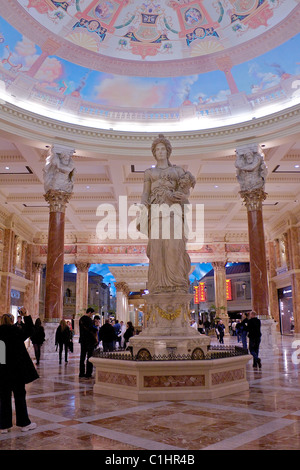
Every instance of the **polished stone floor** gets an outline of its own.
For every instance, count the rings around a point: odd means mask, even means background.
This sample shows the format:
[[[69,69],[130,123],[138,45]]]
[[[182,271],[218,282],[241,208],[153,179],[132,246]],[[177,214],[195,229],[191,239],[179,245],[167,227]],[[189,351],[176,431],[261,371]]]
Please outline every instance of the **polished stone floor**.
[[[106,450],[121,451],[152,450],[163,451],[228,450],[300,450],[300,365],[297,360],[300,355],[300,341],[298,356],[294,338],[277,336],[278,351],[263,360],[262,369],[253,369],[251,361],[247,366],[248,379],[250,386],[249,391],[232,395],[218,400],[142,403],[131,401],[129,396],[122,399],[105,396],[94,396],[93,391],[93,379],[78,378],[79,354],[79,345],[75,344],[74,354],[70,354],[69,364],[58,365],[58,357],[52,359],[44,357],[38,367],[40,379],[27,386],[27,401],[30,418],[39,426],[34,430],[24,433],[14,426],[8,434],[0,434],[0,450]],[[236,338],[225,337],[225,344],[236,344]]]

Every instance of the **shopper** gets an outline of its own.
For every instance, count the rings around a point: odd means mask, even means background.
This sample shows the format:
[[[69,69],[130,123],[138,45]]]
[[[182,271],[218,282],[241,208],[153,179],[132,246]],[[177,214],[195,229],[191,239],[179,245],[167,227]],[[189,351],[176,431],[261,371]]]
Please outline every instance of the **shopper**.
[[[130,321],[128,322],[127,323],[127,328],[124,334],[124,339],[125,343],[124,345],[124,349],[126,349],[128,343],[131,336],[132,337],[134,334],[134,328],[131,321]]]
[[[245,312],[244,317],[241,323],[240,333],[241,335],[242,345],[244,349],[247,349],[247,342],[248,324],[248,313],[246,313]]]
[[[117,340],[117,336],[113,325],[109,323],[111,322],[107,319],[104,325],[100,328],[99,333],[99,338],[101,342],[102,340],[103,346],[103,351],[106,352],[110,352],[114,350],[115,341]]]
[[[34,348],[36,361],[36,365],[39,365],[41,353],[41,347],[45,340],[45,333],[44,328],[40,319],[41,318],[37,318],[34,325],[33,332],[30,338]]]
[[[65,363],[68,363],[68,353],[70,345],[70,341],[72,340],[72,337],[70,329],[64,319],[62,319],[56,331],[55,342],[56,347],[58,347],[59,351],[59,364],[63,363],[62,362],[62,354],[64,348],[65,354]]]
[[[220,320],[217,326],[217,328],[219,332],[219,342],[220,344],[224,344],[225,325],[224,325],[222,320]]]
[[[115,331],[117,339],[116,340],[114,345],[114,349],[120,349],[120,339],[119,335],[121,331],[121,326],[117,319],[116,319],[113,325],[113,327]]]
[[[87,309],[85,314],[80,318],[79,323],[79,334],[80,332],[79,342],[81,347],[80,358],[80,364],[79,377],[91,378],[94,365],[88,360],[93,354],[94,349],[98,343],[97,332],[94,326],[92,318],[95,310],[91,307]]]
[[[124,339],[124,334],[126,330],[126,327],[123,321],[121,321],[120,324],[120,331],[119,335],[120,341],[120,345],[121,349],[124,349],[125,340]]]
[[[36,423],[32,423],[28,415],[26,400],[26,392],[25,385],[39,378],[38,374],[29,355],[25,346],[24,341],[32,334],[33,324],[31,317],[26,314],[25,308],[22,312],[24,319],[24,328],[19,328],[13,324],[13,316],[9,314],[5,314],[1,317],[0,326],[0,341],[4,342],[5,346],[5,361],[0,364],[0,427],[1,433],[7,433],[9,429],[13,426],[12,419],[12,393],[14,396],[16,419],[16,425],[21,428],[21,431],[25,432],[36,428]]]
[[[261,360],[259,357],[259,348],[261,340],[261,323],[259,319],[257,318],[256,313],[255,311],[251,311],[250,314],[250,318],[248,322],[249,349],[250,353],[253,357],[253,366],[255,369],[258,365],[258,367],[261,368]]]

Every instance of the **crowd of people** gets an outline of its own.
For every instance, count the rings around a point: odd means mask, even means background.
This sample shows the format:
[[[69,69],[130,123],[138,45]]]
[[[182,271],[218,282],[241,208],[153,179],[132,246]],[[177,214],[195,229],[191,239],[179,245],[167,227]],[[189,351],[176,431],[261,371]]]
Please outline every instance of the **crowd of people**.
[[[30,337],[34,350],[36,365],[39,365],[41,354],[41,348],[45,340],[45,331],[39,318],[33,323],[31,316],[27,315],[26,309],[21,309],[16,323],[12,314],[5,314],[0,317],[0,346],[5,344],[5,358],[0,354],[0,433],[7,433],[12,426],[12,395],[14,396],[16,417],[16,426],[20,427],[21,431],[25,432],[36,428],[36,424],[32,423],[28,415],[26,400],[26,384],[30,383],[39,378],[38,373],[28,352],[25,342]],[[106,319],[102,326],[100,316],[95,313],[93,308],[88,308],[79,321],[79,341],[80,345],[79,378],[92,378],[93,365],[90,359],[97,349],[107,352],[126,349],[130,339],[136,332],[130,320],[125,327],[124,321],[120,322],[116,319]],[[261,361],[259,357],[259,349],[261,338],[261,323],[253,310],[249,315],[245,313],[242,321],[232,322],[231,327],[232,333],[246,350],[248,346],[247,339],[249,337],[249,351],[253,358],[253,367],[261,367]],[[73,341],[74,333],[71,323],[61,319],[55,335],[55,343],[60,365],[62,361],[63,351],[65,362],[67,365],[69,351],[73,352]],[[225,326],[220,319],[214,327],[219,343],[224,344]],[[209,334],[212,325],[208,322],[198,325],[196,321],[192,321],[190,326],[196,329],[202,334]]]
[[[23,433],[35,429],[37,425],[29,419],[26,400],[26,384],[30,383],[39,378],[38,372],[29,354],[25,343],[29,338],[32,343],[37,367],[40,362],[41,348],[45,340],[45,331],[40,318],[36,319],[34,324],[30,315],[27,315],[25,307],[19,311],[16,323],[12,314],[4,314],[0,318],[0,433],[7,433],[13,425],[12,395],[15,403],[16,425]],[[121,321],[107,319],[101,327],[100,315],[94,315],[94,309],[88,308],[79,321],[79,338],[80,348],[79,377],[91,378],[94,365],[89,360],[97,348],[105,351],[123,350],[127,347],[130,337],[136,333],[131,322],[127,322],[127,326]],[[58,352],[59,364],[62,363],[63,351],[66,365],[68,361],[68,353],[73,351],[73,341],[74,333],[71,323],[62,319],[57,327],[55,337],[55,345]]]
[[[245,313],[242,315],[242,319],[234,320],[231,323],[229,327],[229,331],[231,335],[237,337],[237,342],[242,344],[243,349],[249,349],[250,354],[253,356],[253,367],[261,368],[262,365],[259,356],[259,348],[261,340],[261,323],[257,316],[256,312],[252,311],[249,313]],[[198,326],[196,321],[192,319],[190,326],[196,329],[202,334],[208,335],[215,334],[220,344],[224,344],[224,339],[226,327],[225,326],[222,319],[212,323],[208,319],[204,323],[200,322]],[[249,347],[247,346],[249,341]]]

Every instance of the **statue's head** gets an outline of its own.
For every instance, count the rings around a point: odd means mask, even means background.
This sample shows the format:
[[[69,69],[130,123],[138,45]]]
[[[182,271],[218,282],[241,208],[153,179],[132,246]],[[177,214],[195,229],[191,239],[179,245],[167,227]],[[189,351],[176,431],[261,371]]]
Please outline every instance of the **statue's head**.
[[[163,134],[159,134],[159,136],[153,141],[151,149],[152,151],[153,156],[156,158],[156,146],[160,143],[164,144],[166,148],[167,154],[167,158],[169,163],[169,158],[171,154],[172,150],[172,146],[170,142]]]

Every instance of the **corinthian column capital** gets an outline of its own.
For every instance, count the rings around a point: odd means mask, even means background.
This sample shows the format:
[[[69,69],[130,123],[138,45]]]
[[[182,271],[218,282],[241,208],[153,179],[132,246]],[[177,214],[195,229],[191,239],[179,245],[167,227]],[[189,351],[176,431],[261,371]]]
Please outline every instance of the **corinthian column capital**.
[[[122,282],[122,281],[120,282],[115,282],[115,287],[118,292],[123,292],[124,294],[128,295],[129,291],[129,288],[126,282]]]
[[[82,261],[80,262],[75,262],[75,265],[77,269],[77,272],[82,272],[87,273],[91,265],[91,264],[87,262],[82,262]]]
[[[256,189],[249,191],[240,191],[239,195],[240,194],[246,207],[248,211],[252,211],[261,210],[262,208],[262,202],[266,199],[267,195],[268,194],[264,192],[262,188],[258,188],[260,189]]]
[[[70,199],[72,195],[72,193],[68,193],[64,191],[56,190],[49,190],[44,196],[45,200],[49,203],[50,211],[51,212],[60,212],[65,213],[66,206]]]

